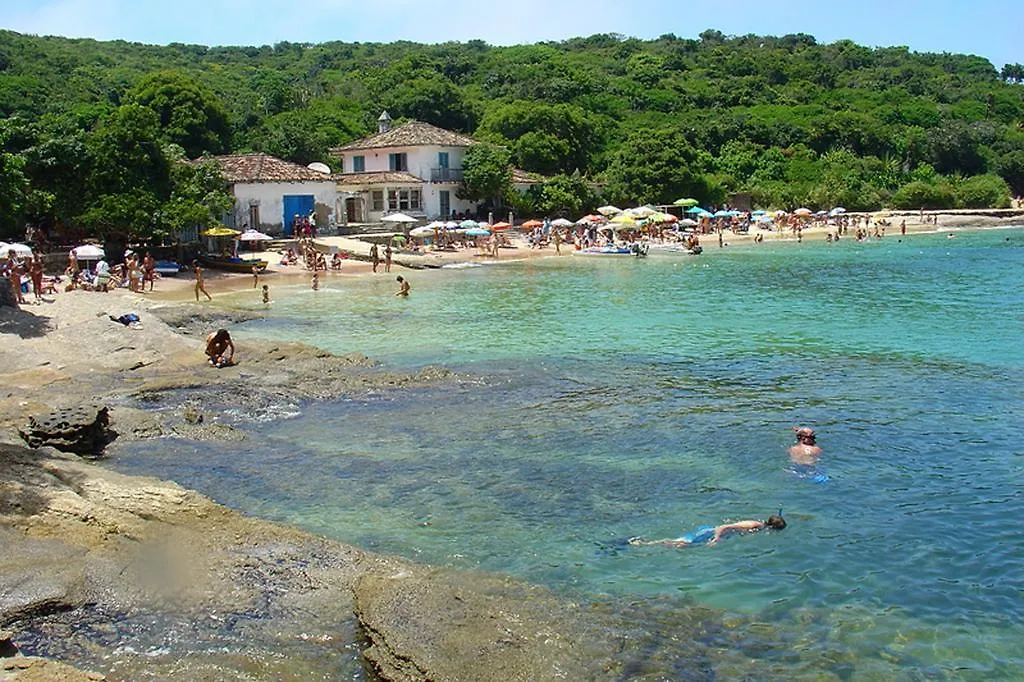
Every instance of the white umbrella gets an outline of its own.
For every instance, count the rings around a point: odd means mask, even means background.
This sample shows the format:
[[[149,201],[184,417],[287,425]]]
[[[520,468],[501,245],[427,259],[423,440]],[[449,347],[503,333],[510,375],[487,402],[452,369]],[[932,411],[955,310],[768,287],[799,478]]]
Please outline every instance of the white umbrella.
[[[699,223],[693,220],[688,218],[683,219],[679,220],[677,224],[681,226],[686,226],[690,227],[695,226]]]
[[[76,258],[82,260],[97,260],[105,257],[105,251],[100,247],[91,244],[87,244],[73,248],[72,251]]]
[[[460,226],[458,222],[456,221],[449,221],[444,224],[445,228],[450,229],[456,229]]]
[[[622,212],[622,210],[612,205],[608,205],[597,208],[597,211],[603,215],[608,216],[617,214]]]
[[[4,243],[0,242],[0,256],[6,258],[9,252],[13,250],[17,256],[24,257],[32,256],[32,249],[26,245],[18,243]]]
[[[388,215],[381,218],[382,221],[389,222],[414,223],[419,221],[417,219],[402,213],[393,213],[395,214]]]
[[[634,216],[643,218],[644,217],[648,217],[658,212],[653,209],[646,206],[641,206],[636,208],[628,209],[626,212]]]
[[[254,229],[250,229],[243,232],[237,239],[241,241],[263,241],[270,240],[273,238]]]
[[[425,226],[425,227],[438,230],[446,227],[446,223],[442,221],[434,221]]]
[[[409,234],[414,237],[422,237],[433,236],[436,228],[428,226],[420,226],[422,227],[417,227],[410,230]]]
[[[834,207],[828,214],[833,217],[846,213],[846,209],[842,207]]]
[[[551,225],[555,227],[569,227],[573,225],[572,222],[564,218],[560,218],[551,222]]]
[[[794,211],[795,215],[804,217],[809,216],[814,214],[810,209],[806,208],[799,208]]]

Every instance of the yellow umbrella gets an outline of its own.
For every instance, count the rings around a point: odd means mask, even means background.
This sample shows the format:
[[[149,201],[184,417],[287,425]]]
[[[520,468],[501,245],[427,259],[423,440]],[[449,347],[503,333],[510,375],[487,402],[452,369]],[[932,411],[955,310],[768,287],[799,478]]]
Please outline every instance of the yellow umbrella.
[[[635,217],[626,213],[621,213],[613,218],[609,221],[613,223],[623,224],[627,224],[631,225],[636,223],[637,221]]]
[[[200,233],[201,236],[208,237],[231,237],[242,234],[238,231],[226,227],[220,226],[219,227],[211,228]]]

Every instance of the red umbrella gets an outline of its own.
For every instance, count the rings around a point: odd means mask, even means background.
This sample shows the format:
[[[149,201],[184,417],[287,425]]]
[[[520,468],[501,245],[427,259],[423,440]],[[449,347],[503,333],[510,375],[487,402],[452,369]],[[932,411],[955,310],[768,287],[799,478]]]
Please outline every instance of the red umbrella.
[[[509,229],[512,226],[506,222],[499,222],[490,226],[491,231],[497,231]]]
[[[543,222],[533,219],[535,220],[530,220],[523,223],[522,226],[526,228],[532,228],[539,227],[543,226]]]

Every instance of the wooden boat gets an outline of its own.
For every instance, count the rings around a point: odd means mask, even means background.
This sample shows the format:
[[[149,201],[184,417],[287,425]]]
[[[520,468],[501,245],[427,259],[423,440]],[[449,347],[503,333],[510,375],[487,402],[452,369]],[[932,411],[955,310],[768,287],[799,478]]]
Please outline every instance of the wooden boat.
[[[268,262],[264,260],[252,259],[229,258],[207,255],[199,256],[199,260],[201,264],[212,269],[224,270],[232,272],[247,273],[251,273],[255,264],[261,273],[268,267]]]

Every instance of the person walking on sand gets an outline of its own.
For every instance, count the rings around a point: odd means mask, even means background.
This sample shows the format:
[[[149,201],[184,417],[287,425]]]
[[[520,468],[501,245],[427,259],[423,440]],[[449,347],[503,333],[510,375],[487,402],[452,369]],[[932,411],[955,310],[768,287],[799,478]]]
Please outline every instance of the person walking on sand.
[[[385,272],[388,273],[390,272],[392,263],[392,256],[393,252],[390,244],[386,244],[384,252],[385,257],[384,261],[385,267]]]
[[[212,300],[212,298],[205,287],[203,271],[197,259],[193,261],[193,266],[195,277],[195,293],[196,301],[199,301],[199,293],[201,292],[206,295],[208,300]]]
[[[372,264],[372,272],[377,273],[379,264],[380,261],[378,247],[376,243],[371,245],[369,252]]]
[[[822,449],[816,444],[816,435],[814,430],[809,427],[793,427],[797,443],[789,448],[789,454],[791,461],[795,464],[810,466],[816,464],[818,459],[822,453]]]
[[[675,539],[645,540],[640,537],[630,538],[628,542],[632,546],[660,545],[679,548],[700,545],[714,545],[725,535],[731,533],[750,533],[766,529],[779,530],[785,529],[787,524],[781,515],[781,509],[780,514],[770,516],[765,520],[745,520],[717,526],[702,526],[692,532]]]
[[[399,291],[395,295],[398,297],[408,297],[410,290],[410,286],[407,280],[405,280],[402,276],[398,276],[396,281],[399,283],[400,287]]]

